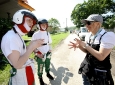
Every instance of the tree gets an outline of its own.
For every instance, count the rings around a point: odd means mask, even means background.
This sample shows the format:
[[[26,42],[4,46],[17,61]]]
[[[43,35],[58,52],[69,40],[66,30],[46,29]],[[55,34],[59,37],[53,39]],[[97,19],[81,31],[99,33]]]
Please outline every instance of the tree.
[[[68,27],[63,28],[65,29],[65,32],[69,32],[67,31],[69,30]]]
[[[51,26],[53,30],[53,33],[55,33],[58,28],[59,30],[60,25],[59,21],[57,19],[53,18],[52,18],[48,20],[49,26]]]
[[[76,27],[80,27],[84,25],[80,22],[82,19],[88,18],[86,17],[89,16],[91,14],[105,14],[109,12],[114,13],[115,9],[115,2],[111,0],[89,0],[86,2],[85,0],[84,3],[80,4],[77,4],[74,8],[71,14],[71,19],[76,26]],[[104,19],[107,20],[109,16],[108,16]],[[105,24],[104,26],[106,26]]]
[[[0,44],[1,46],[1,41],[4,34],[9,30],[10,30],[13,25],[12,23],[12,19],[10,18],[5,19],[7,18],[0,18]],[[1,47],[0,50],[0,63],[1,67],[0,65],[0,70],[3,70],[8,63],[7,59],[5,58],[1,50]]]

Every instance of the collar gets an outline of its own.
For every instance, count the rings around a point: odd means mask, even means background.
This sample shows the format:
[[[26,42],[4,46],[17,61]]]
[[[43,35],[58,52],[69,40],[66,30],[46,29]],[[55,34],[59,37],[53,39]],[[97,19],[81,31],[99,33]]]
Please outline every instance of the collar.
[[[100,28],[96,34],[92,36],[92,34],[90,38],[92,39],[92,40],[96,38],[98,34],[101,34],[99,33],[103,30]]]
[[[106,32],[103,28],[102,31],[98,34],[102,35]]]

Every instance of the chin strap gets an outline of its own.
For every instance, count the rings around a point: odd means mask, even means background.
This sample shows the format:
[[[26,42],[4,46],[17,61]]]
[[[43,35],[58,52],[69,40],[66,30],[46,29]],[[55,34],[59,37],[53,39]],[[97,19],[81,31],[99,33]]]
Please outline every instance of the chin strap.
[[[40,31],[47,31],[45,30],[47,29],[44,30],[40,27]]]

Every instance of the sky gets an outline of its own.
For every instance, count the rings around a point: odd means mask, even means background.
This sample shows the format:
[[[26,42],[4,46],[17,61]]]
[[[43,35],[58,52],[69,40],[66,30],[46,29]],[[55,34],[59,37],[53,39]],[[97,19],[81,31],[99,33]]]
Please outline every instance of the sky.
[[[67,25],[68,27],[73,26],[74,26],[74,25],[70,19],[71,13],[75,6],[79,3],[83,3],[84,0],[28,0],[30,6],[31,6],[36,10],[34,11],[33,12],[39,20],[39,18],[44,18],[48,20],[52,18],[54,18],[58,20],[62,28],[65,27],[66,27],[66,22],[67,20]]]

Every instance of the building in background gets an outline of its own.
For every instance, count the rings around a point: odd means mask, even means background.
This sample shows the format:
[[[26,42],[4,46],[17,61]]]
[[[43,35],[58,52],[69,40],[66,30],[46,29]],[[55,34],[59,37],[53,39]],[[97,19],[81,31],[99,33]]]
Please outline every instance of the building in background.
[[[8,18],[12,16],[13,16],[13,15],[17,10],[22,9],[27,9],[31,11],[32,11],[36,10],[30,6],[30,5],[26,3],[22,0],[0,0],[0,18]]]

